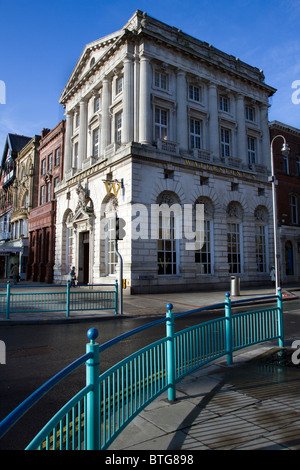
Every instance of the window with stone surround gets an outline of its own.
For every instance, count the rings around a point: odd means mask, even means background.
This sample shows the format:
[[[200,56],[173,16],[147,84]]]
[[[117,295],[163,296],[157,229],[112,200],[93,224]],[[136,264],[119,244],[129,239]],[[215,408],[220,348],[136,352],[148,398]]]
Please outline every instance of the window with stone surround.
[[[60,163],[60,148],[57,148],[55,151],[55,166],[58,166]]]
[[[168,90],[168,86],[169,78],[167,73],[163,71],[157,70],[155,70],[154,75],[154,83],[155,87],[160,89],[163,90]]]
[[[40,191],[40,205],[43,205],[45,202],[45,186],[43,186],[45,185],[41,186]]]
[[[291,194],[290,196],[289,194],[290,215],[290,221],[292,225],[297,225],[299,224],[298,207],[298,198],[295,194]]]
[[[227,255],[229,271],[230,274],[240,274],[242,271],[242,259],[243,255],[242,238],[242,207],[237,201],[233,201],[228,204],[227,209]]]
[[[41,163],[41,175],[44,175],[46,172],[46,159],[43,159]]]
[[[94,113],[98,112],[100,109],[100,96],[96,96],[94,99]]]
[[[67,218],[66,223],[65,233],[66,237],[66,245],[65,258],[67,273],[68,274],[71,267],[74,261],[73,260],[73,223],[72,225],[73,218],[73,214],[70,212]]]
[[[122,140],[122,130],[123,118],[123,114],[122,112],[118,112],[115,116],[115,139],[116,143],[121,144]]]
[[[162,139],[167,140],[168,138],[168,110],[160,108],[161,107],[155,107],[155,124],[154,122],[155,128],[155,139]]]
[[[190,147],[191,149],[198,148],[196,149],[201,149],[202,145],[202,123],[199,119],[190,118],[189,122],[190,126]]]
[[[179,241],[176,235],[178,228],[178,224],[182,222],[178,220],[171,208],[173,204],[178,204],[178,200],[176,196],[166,191],[167,192],[162,193],[158,199],[158,205],[165,205],[169,207],[170,211],[166,210],[159,213],[158,224],[158,236],[157,247],[158,245],[157,257],[158,275],[174,275],[178,274],[179,268]]]
[[[95,130],[94,128],[92,137],[93,141],[93,146],[92,155],[97,158],[98,158],[99,154],[99,128],[96,129]]]
[[[123,90],[123,77],[118,77],[116,81],[116,95],[120,94]]]
[[[198,86],[190,84],[189,87],[188,92],[188,96],[190,100],[194,101],[199,103],[202,102],[202,90],[200,86]]]
[[[227,96],[221,95],[219,97],[219,110],[224,112],[229,113],[230,111],[230,100]]]
[[[79,146],[78,142],[75,142],[73,146],[73,152],[72,167],[76,169],[77,167],[78,169],[78,158]]]
[[[251,106],[246,106],[245,110],[245,114],[246,120],[253,122],[255,121],[255,108]]]
[[[231,156],[231,132],[230,130],[225,128],[221,128],[221,154],[222,158],[224,158],[230,156]]]
[[[198,274],[213,274],[213,260],[212,262],[213,254],[213,205],[210,199],[204,197],[197,200],[196,204],[204,204],[204,233],[200,233],[199,239],[204,241],[204,243],[200,250],[195,250],[195,261],[197,268]]]
[[[248,161],[249,165],[255,164],[256,162],[256,139],[253,137],[249,136],[247,137],[248,153]]]

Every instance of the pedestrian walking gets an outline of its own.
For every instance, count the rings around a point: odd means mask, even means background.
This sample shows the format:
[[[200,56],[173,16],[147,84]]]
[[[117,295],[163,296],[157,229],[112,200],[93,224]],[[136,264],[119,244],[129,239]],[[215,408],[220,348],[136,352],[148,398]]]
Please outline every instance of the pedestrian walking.
[[[275,268],[273,265],[271,268],[270,275],[273,286],[275,285],[276,277]]]
[[[13,264],[11,268],[11,273],[13,277],[13,281],[15,285],[18,281],[19,277],[19,268],[17,264]]]
[[[69,273],[70,279],[70,285],[71,287],[75,287],[76,274],[75,267],[76,266],[73,266],[70,271],[70,275]]]

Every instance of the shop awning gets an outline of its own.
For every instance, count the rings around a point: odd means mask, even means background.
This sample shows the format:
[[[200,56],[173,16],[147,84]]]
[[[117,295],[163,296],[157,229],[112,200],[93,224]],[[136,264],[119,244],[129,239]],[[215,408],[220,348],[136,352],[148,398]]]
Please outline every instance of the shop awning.
[[[23,252],[24,250],[24,246],[21,241],[17,241],[19,240],[15,241],[0,243],[0,256],[1,254],[2,253],[12,253]]]

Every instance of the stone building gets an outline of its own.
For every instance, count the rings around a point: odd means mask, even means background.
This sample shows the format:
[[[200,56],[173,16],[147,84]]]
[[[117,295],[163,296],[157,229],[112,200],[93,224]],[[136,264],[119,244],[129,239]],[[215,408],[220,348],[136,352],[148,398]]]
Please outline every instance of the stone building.
[[[16,159],[16,176],[12,188],[13,199],[12,202],[12,209],[10,223],[11,242],[21,250],[13,261],[18,262],[20,278],[25,280],[28,260],[28,221],[30,210],[36,205],[36,197],[35,190],[38,180],[39,154],[38,149],[41,136],[35,135],[22,150],[20,150]]]
[[[30,209],[29,228],[29,257],[27,267],[27,279],[40,282],[53,283],[53,272],[55,244],[56,207],[55,190],[56,186],[61,182],[62,178],[64,147],[65,121],[63,120],[51,130],[47,129],[42,129],[38,150],[39,154],[39,158],[36,184],[34,188],[35,194],[35,205]]]
[[[23,256],[27,257],[27,242],[22,240],[24,233],[19,232],[22,224],[22,232],[26,229],[27,210],[24,205],[27,200],[25,195],[26,191],[22,192],[21,188],[24,188],[25,178],[20,182],[20,195],[24,196],[22,201],[24,213],[19,205],[20,213],[14,212],[14,218],[11,219],[14,208],[13,204],[14,200],[15,188],[18,187],[19,175],[17,175],[17,158],[20,151],[28,144],[29,153],[35,146],[35,138],[9,133],[6,138],[1,161],[0,218],[0,278],[9,278],[12,264],[19,264],[20,275],[22,271],[22,264],[21,260]],[[12,229],[17,228],[17,232],[11,232],[11,222],[13,222]],[[25,220],[25,223],[21,222]]]
[[[273,120],[270,124],[270,134],[271,142],[274,138],[273,146],[274,172],[278,183],[276,186],[278,241],[280,276],[279,275],[281,285],[297,285],[300,278],[300,129],[294,128],[286,124]],[[288,154],[284,155],[281,150],[285,138],[290,150]],[[282,136],[283,138],[278,138],[275,136]]]
[[[265,83],[262,71],[195,38],[150,17],[137,10],[124,27],[119,31],[89,44],[85,47],[60,97],[66,117],[65,155],[63,179],[56,189],[57,209],[54,279],[57,283],[65,279],[72,264],[76,266],[79,283],[105,283],[117,278],[119,267],[112,236],[116,214],[125,221],[125,236],[117,244],[123,260],[123,273],[128,293],[156,292],[215,288],[228,288],[231,274],[240,276],[242,285],[257,285],[270,280],[269,272],[273,249],[272,208],[271,188],[268,178],[270,171],[270,144],[268,122],[269,97],[276,91]],[[204,222],[201,226],[202,246],[187,250],[188,237],[182,236],[185,212],[189,207],[195,219],[197,205],[204,207]],[[163,204],[171,209],[169,216],[154,211]],[[189,222],[189,230],[196,225]],[[169,230],[163,230],[166,223]]]

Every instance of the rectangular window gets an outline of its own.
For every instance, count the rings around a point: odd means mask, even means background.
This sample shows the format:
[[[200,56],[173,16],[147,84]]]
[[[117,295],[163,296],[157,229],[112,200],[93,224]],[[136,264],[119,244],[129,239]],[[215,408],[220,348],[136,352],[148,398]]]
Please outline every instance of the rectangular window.
[[[94,113],[98,112],[100,108],[100,97],[98,96],[99,97],[95,97],[94,102]]]
[[[229,269],[229,273],[237,274],[241,272],[241,255],[240,232],[240,225],[235,223],[227,223],[227,249]]]
[[[266,253],[267,253],[266,246],[266,227],[264,226],[256,226],[255,229],[256,254],[256,260],[257,272],[264,272],[264,274],[267,270],[267,266]]]
[[[55,150],[55,166],[58,166],[60,163],[60,148],[59,148]]]
[[[248,159],[249,165],[255,164],[256,162],[256,139],[251,137],[248,137]]]
[[[121,77],[117,79],[116,84],[116,95],[120,94],[123,90],[123,77]]]
[[[52,152],[48,157],[48,170],[51,171],[52,169]]]
[[[40,201],[40,205],[44,204],[45,202],[45,186],[41,186]]]
[[[283,168],[284,174],[289,174],[289,165],[288,156],[284,155],[283,156]]]
[[[99,129],[97,129],[93,131],[93,156],[97,158],[98,158],[99,154]]]
[[[59,177],[56,177],[54,180],[54,199],[56,197],[55,192],[55,190],[59,183]]]
[[[73,168],[78,168],[78,152],[79,146],[78,148],[78,144],[77,141],[74,145],[73,150]]]
[[[229,104],[229,98],[228,98],[224,96],[220,96],[219,99],[219,107],[220,111],[226,112],[228,113],[230,109]]]
[[[77,129],[79,127],[80,123],[80,115],[78,111],[75,117],[75,128]]]
[[[160,108],[155,108],[155,139],[162,139],[167,140],[168,130],[168,111]]]
[[[224,158],[231,155],[231,134],[230,130],[222,128],[221,129],[221,152],[222,158]]]
[[[116,142],[119,144],[121,144],[122,138],[122,112],[116,115]]]
[[[191,85],[189,85],[189,99],[194,101],[199,102],[201,101],[201,88],[197,86]]]
[[[67,227],[66,230],[66,265],[67,267],[71,267],[73,263],[73,230],[71,227]]]
[[[290,195],[290,212],[291,224],[297,225],[299,223],[298,214],[298,200],[296,196],[294,195]]]
[[[195,263],[199,265],[199,274],[212,274],[211,253],[211,225],[209,220],[206,221],[204,221],[204,231],[205,229],[204,238],[204,243],[201,249],[195,252]],[[200,238],[202,241],[202,234],[200,234]]]
[[[190,118],[190,145],[191,149],[196,148],[200,149],[201,147],[201,121],[194,119]]]
[[[176,249],[175,226],[175,222],[174,215],[168,216],[164,216],[160,213],[159,220],[159,228],[158,251],[158,275],[177,275],[177,256]]]
[[[248,120],[254,122],[255,120],[255,111],[253,107],[246,106],[246,120]]]
[[[51,200],[51,185],[50,181],[47,185],[47,202],[50,202]]]
[[[44,175],[46,172],[46,159],[43,159],[41,163],[41,175]]]
[[[166,73],[158,71],[155,71],[155,86],[163,90],[167,90],[168,88],[168,76]]]

